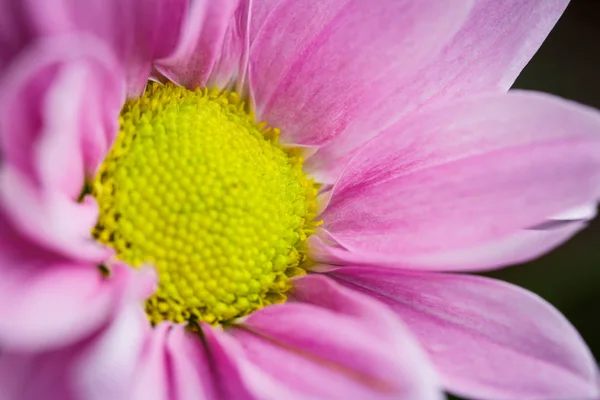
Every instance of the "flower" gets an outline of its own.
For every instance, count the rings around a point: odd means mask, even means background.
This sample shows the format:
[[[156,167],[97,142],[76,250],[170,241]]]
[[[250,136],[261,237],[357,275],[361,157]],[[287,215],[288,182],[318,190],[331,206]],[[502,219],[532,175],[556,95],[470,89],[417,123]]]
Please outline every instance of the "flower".
[[[361,0],[197,1],[174,0],[14,1],[0,1],[3,21],[0,98],[0,219],[0,343],[0,399],[112,399],[441,398],[443,390],[482,399],[582,398],[598,396],[597,367],[587,347],[570,324],[543,299],[511,285],[485,278],[452,273],[496,268],[534,258],[568,239],[593,217],[600,186],[600,115],[583,106],[540,93],[506,91],[567,6],[567,1],[484,0],[472,1]]]

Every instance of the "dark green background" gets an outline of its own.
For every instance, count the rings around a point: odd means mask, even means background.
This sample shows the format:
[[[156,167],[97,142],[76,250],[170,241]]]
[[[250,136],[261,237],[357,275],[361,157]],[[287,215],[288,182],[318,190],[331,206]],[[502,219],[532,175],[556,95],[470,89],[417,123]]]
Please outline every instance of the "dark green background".
[[[560,248],[533,262],[504,269],[487,274],[519,285],[539,294],[560,309],[575,326],[589,345],[598,361],[600,358],[600,215],[589,227]],[[540,50],[525,69],[517,81],[514,87],[548,92],[589,105],[600,109],[600,0],[572,0],[565,13]]]

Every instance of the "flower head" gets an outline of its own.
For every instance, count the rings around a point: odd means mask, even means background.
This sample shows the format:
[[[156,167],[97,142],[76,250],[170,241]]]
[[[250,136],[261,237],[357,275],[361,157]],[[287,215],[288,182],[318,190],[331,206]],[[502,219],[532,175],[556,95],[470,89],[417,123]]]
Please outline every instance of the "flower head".
[[[160,285],[145,307],[153,324],[166,320],[180,323],[192,320],[213,323],[241,317],[263,306],[283,302],[290,287],[289,278],[305,272],[300,266],[306,257],[306,237],[314,231],[317,187],[302,171],[302,157],[278,144],[278,131],[255,123],[235,93],[201,90],[192,91],[171,85],[151,84],[143,97],[127,104],[121,114],[121,131],[93,181],[91,193],[98,201],[100,214],[92,236],[114,249],[118,258],[134,266],[150,263],[157,267]]]
[[[600,115],[595,110],[541,93],[506,91],[566,7],[568,1],[464,0],[454,2],[409,0],[253,1],[122,0],[22,2],[3,0],[0,9],[15,24],[2,37],[0,73],[0,270],[4,273],[0,285],[0,398],[5,399],[272,399],[437,399],[446,391],[483,399],[577,398],[598,396],[597,368],[591,354],[572,326],[545,301],[517,287],[485,278],[450,273],[496,268],[534,258],[568,239],[594,215],[600,187]]]

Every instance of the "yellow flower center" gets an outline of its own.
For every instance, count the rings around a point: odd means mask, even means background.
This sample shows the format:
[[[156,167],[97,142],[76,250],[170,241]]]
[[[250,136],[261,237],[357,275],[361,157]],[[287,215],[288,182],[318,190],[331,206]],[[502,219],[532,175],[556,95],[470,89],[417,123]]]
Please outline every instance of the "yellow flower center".
[[[121,114],[119,135],[92,183],[92,192],[100,207],[99,220],[92,233],[97,240],[115,249],[117,257],[135,267],[147,263],[156,266],[159,278],[158,291],[146,302],[146,312],[152,324],[167,320],[178,322],[200,320],[215,324],[245,315],[266,305],[283,302],[290,287],[289,278],[305,272],[301,267],[305,257],[305,240],[314,228],[317,185],[302,172],[302,159],[297,150],[284,148],[278,144],[278,131],[255,123],[236,93],[202,90],[191,91],[172,85],[151,84],[142,97],[126,104]]]

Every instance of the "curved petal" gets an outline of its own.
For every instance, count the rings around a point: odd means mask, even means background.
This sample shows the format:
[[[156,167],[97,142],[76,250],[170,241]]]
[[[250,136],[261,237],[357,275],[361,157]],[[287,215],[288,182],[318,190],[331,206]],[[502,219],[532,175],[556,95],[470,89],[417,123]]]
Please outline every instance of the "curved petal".
[[[217,400],[233,399],[238,400],[251,399],[240,378],[236,363],[241,363],[243,357],[236,348],[231,338],[224,337],[223,333],[214,332],[214,328],[204,324],[201,335],[186,331],[184,325],[174,325],[168,322],[163,322],[155,327],[147,338],[142,354],[135,368],[135,375],[132,388],[122,399],[180,400],[192,400],[196,399]]]
[[[586,220],[559,220],[549,219],[540,226],[548,225],[543,229],[523,229],[510,236],[479,245],[458,250],[404,258],[400,257],[388,257],[388,265],[402,265],[402,268],[447,271],[479,271],[490,270],[531,261],[557,248],[587,226]],[[342,265],[353,263],[368,265],[373,263],[373,259],[379,256],[367,252],[363,253],[353,253],[332,241],[327,241],[315,236],[308,239],[311,259],[336,265]]]
[[[358,150],[359,146],[388,126],[416,108],[431,103],[483,92],[508,90],[522,69],[538,49],[568,4],[569,0],[477,0],[468,18],[456,35],[435,58],[408,81],[385,98],[381,98],[377,108],[371,109],[369,116],[358,121],[346,130],[344,134],[319,150],[307,160],[306,169],[322,182],[333,183],[345,165]]]
[[[40,246],[59,253],[77,260],[101,262],[105,260],[114,252],[110,249],[105,247],[92,239],[91,230],[97,221],[98,209],[96,202],[91,196],[86,197],[83,202],[79,203],[57,191],[39,191],[32,187],[25,177],[9,167],[3,166],[0,170],[0,186],[3,190],[0,194],[0,211],[11,226],[6,229],[13,229],[29,239],[31,246]]]
[[[150,275],[144,272],[138,279],[132,281],[127,291],[111,309],[114,313],[106,323],[88,336],[67,346],[58,348],[19,350],[8,347],[3,343],[3,350],[0,354],[0,397],[4,400],[25,400],[42,399],[70,400],[131,399],[124,396],[131,382],[132,365],[136,364],[149,325],[138,302],[140,298],[148,295],[148,286]]]
[[[84,253],[105,254],[91,239],[90,232],[96,221],[97,209],[94,199],[78,202],[86,177],[94,173],[116,135],[119,111],[124,99],[124,88],[118,65],[110,50],[93,37],[54,38],[38,42],[16,59],[2,78],[2,91],[0,95],[0,142],[2,150],[2,164],[0,168],[0,202],[6,216],[11,219],[15,228],[44,244],[71,253],[80,254]]]
[[[256,365],[290,390],[289,399],[311,398],[344,399],[434,399],[443,397],[426,359],[399,322],[384,307],[361,295],[344,289],[324,277],[308,276],[295,281],[293,293],[297,300],[307,303],[290,303],[265,308],[252,314],[227,331],[241,344],[250,362]],[[256,392],[257,398],[268,398],[263,394]]]
[[[153,292],[153,276],[146,268],[140,277],[110,306],[111,316],[105,320],[106,324],[91,332],[82,339],[59,348],[14,348],[3,341],[3,350],[0,354],[0,397],[4,400],[31,400],[41,398],[68,400],[129,400],[134,399],[163,400],[191,400],[200,398],[210,400],[251,400],[256,398],[248,391],[246,381],[250,381],[273,399],[280,399],[284,393],[288,393],[246,360],[243,350],[235,340],[223,332],[203,323],[201,335],[185,331],[185,326],[164,322],[152,329],[143,310],[142,301]],[[90,302],[80,301],[81,305],[90,306]],[[79,313],[78,323],[85,322]]]
[[[75,379],[85,400],[92,400],[109,398],[117,400],[141,399],[156,400],[192,400],[196,399],[217,400],[251,400],[257,398],[250,395],[243,380],[250,379],[276,398],[278,393],[273,383],[261,377],[259,371],[245,361],[244,353],[238,344],[230,337],[217,328],[202,323],[200,333],[186,330],[185,325],[163,322],[151,329],[140,307],[136,307],[137,313],[141,315],[136,319],[146,327],[143,336],[132,339],[128,333],[121,339],[117,337],[111,338],[105,334],[102,338],[104,345],[97,345],[93,352],[87,349],[85,356],[79,363],[79,369],[84,368],[90,374],[78,374]],[[119,353],[123,351],[119,346],[127,344],[136,351],[127,350],[125,354],[131,354],[124,365],[120,365],[122,371],[112,385],[102,388],[96,386],[102,384],[104,377],[98,376],[98,372],[118,359]],[[130,324],[136,320],[130,316],[126,321]],[[134,334],[141,329],[133,329]],[[109,376],[114,374],[108,370]]]
[[[226,0],[217,2],[204,0],[196,0],[191,2],[190,11],[186,19],[176,50],[166,58],[157,61],[156,65],[158,70],[169,79],[181,85],[191,88],[207,86],[215,86],[221,88],[229,85],[242,69],[242,56],[247,46],[248,0]]]
[[[488,270],[526,262],[530,261],[558,247],[587,226],[587,221],[593,218],[596,213],[596,205],[594,204],[569,210],[553,217],[533,227],[521,230],[510,236],[478,246],[466,249],[411,258],[410,265],[433,270],[476,271]]]
[[[551,97],[537,94],[516,92],[508,95],[489,95],[467,99],[407,119],[371,140],[350,163],[333,189],[330,202],[322,214],[324,231],[345,250],[344,257],[347,262],[412,266],[411,260],[485,246],[496,241],[507,240],[521,230],[534,227],[552,216],[572,207],[597,201],[600,187],[600,114],[585,107]]]
[[[174,325],[170,323],[160,323],[150,335],[136,369],[133,390],[122,399],[183,400],[205,399],[210,400],[243,400],[288,398],[283,396],[281,390],[255,367],[248,363],[242,350],[238,343],[219,328],[212,327],[206,324],[201,325],[201,333],[197,334],[186,331],[184,325]],[[269,395],[256,398],[248,391],[246,381],[251,382]]]
[[[561,314],[541,298],[518,287],[488,278],[436,273],[416,273],[360,267],[341,267],[329,273],[337,282],[370,295],[390,306],[418,337],[434,362],[447,390],[470,398],[493,399],[521,399],[594,398],[599,395],[597,366],[589,350],[577,332]]]
[[[3,347],[33,351],[37,351],[67,345],[87,335],[109,319],[115,307],[127,297],[133,289],[148,284],[150,278],[134,274],[130,267],[118,264],[112,266],[112,277],[106,280],[94,264],[77,264],[54,260],[49,256],[46,260],[38,259],[28,264],[21,264],[17,268],[3,269],[3,278],[0,282],[0,337]]]
[[[2,146],[2,163],[14,165],[38,185],[56,185],[70,196],[78,196],[81,189],[84,174],[94,172],[117,133],[119,113],[124,101],[124,86],[117,60],[108,47],[93,37],[83,35],[79,37],[63,37],[41,40],[29,47],[13,63],[1,80],[3,90],[0,94],[0,138]]]
[[[287,398],[288,393],[276,382],[255,366],[248,362],[245,352],[237,341],[221,329],[202,324],[202,330],[207,351],[211,360],[215,379],[215,392],[218,399],[230,400],[273,399]]]
[[[150,339],[152,331],[142,307],[142,300],[149,295],[145,281],[143,287],[131,291],[125,300],[113,307],[112,319],[105,328],[76,347],[76,352],[69,365],[65,370],[69,384],[77,399],[86,400],[122,400],[137,399],[130,394],[140,368],[144,347]]]
[[[281,129],[284,143],[306,146],[322,145],[341,135],[353,122],[367,117],[388,96],[402,86],[436,54],[461,25],[471,6],[471,0],[454,1],[451,6],[447,1],[384,0],[375,2],[356,0],[339,0],[316,3],[310,0],[285,0],[277,3],[257,1],[253,3],[250,33],[257,36],[250,37],[249,82],[259,119]]]
[[[108,44],[117,55],[123,66],[127,79],[127,90],[129,95],[134,96],[142,92],[149,77],[154,59],[165,57],[173,51],[188,7],[188,0],[92,0],[83,2],[76,0],[52,0],[41,2],[34,0],[26,0],[21,10],[26,13],[26,19],[31,25],[29,29],[38,37],[50,36],[66,34],[78,36],[84,33],[93,35]]]
[[[164,399],[167,400],[188,400],[203,399],[210,400],[218,398],[214,389],[215,383],[211,368],[211,362],[199,336],[185,331],[184,325],[177,325],[172,328],[167,348],[170,364],[172,391],[173,395]],[[143,399],[148,399],[150,396],[142,396]]]
[[[181,328],[166,322],[158,325],[153,329],[149,330],[139,354],[130,368],[131,383],[130,387],[124,388],[118,396],[124,400],[127,398],[136,399],[161,400],[178,399],[174,394],[171,380],[176,378],[174,369],[179,359],[186,358],[189,354],[181,354],[179,358],[174,358],[167,349],[171,340],[171,333],[175,328],[178,332]],[[196,380],[191,379],[187,382],[190,389],[197,388]],[[197,356],[202,354],[191,353],[190,356]],[[198,398],[205,398],[200,396],[202,392],[198,391]],[[203,362],[203,357],[198,360]]]
[[[146,399],[150,400],[223,399],[250,400],[236,376],[240,352],[231,338],[226,337],[216,341],[211,327],[204,326],[206,341],[198,335],[185,331],[185,326],[164,322],[151,329],[141,303],[150,293],[146,283],[130,290],[126,299],[113,306],[114,314],[108,324],[86,338],[69,346],[42,352],[16,352],[13,348],[0,354],[0,397],[4,400],[25,400],[39,398],[41,394],[50,389],[52,396],[56,392],[57,399],[98,400],[111,399],[115,400]]]

